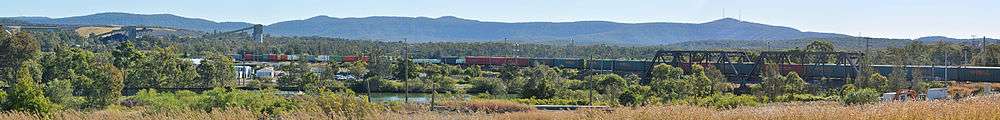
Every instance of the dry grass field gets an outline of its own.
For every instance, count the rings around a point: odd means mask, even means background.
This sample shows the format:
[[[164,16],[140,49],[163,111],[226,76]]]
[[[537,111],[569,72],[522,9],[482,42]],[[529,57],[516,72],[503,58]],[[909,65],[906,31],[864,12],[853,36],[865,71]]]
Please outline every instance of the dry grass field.
[[[99,34],[109,32],[114,30],[121,29],[118,27],[81,27],[75,30],[75,32],[81,36],[85,37],[89,37],[90,34]]]
[[[91,112],[63,111],[48,116],[53,119],[88,119],[111,120],[177,119],[268,119],[355,119],[359,118],[372,119],[395,119],[402,120],[425,119],[491,119],[514,120],[588,119],[606,120],[611,119],[641,119],[701,120],[706,119],[729,120],[741,119],[756,120],[838,120],[871,119],[910,120],[918,119],[951,120],[991,120],[1000,119],[1000,95],[991,95],[966,98],[961,100],[897,102],[886,102],[866,105],[846,106],[833,102],[785,103],[774,103],[757,107],[745,107],[721,110],[710,108],[691,106],[662,106],[630,108],[626,107],[617,108],[613,111],[583,110],[577,111],[545,111],[537,110],[521,112],[497,113],[436,112],[403,112],[395,111],[373,112],[364,116],[339,116],[335,113],[330,113],[319,110],[305,109],[278,116],[262,117],[266,116],[243,110],[228,110],[208,112],[189,111],[158,113],[145,113],[139,108],[130,108],[126,110],[118,110],[114,109]],[[8,112],[0,114],[0,118],[11,119],[41,119],[35,115],[17,112]]]

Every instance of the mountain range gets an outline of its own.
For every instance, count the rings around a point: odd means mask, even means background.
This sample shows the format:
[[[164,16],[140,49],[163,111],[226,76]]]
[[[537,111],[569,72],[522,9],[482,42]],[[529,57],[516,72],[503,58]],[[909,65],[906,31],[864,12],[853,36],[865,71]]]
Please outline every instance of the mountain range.
[[[788,27],[776,26],[728,18],[702,23],[674,23],[666,22],[644,23],[622,23],[602,21],[556,22],[495,22],[472,20],[449,16],[436,18],[418,17],[387,17],[383,16],[356,18],[339,18],[324,16],[316,16],[309,19],[285,21],[266,25],[265,34],[276,36],[314,36],[387,41],[400,41],[406,39],[412,42],[472,42],[509,40],[524,43],[564,43],[638,45],[659,45],[697,41],[730,41],[753,40],[789,40],[819,38],[840,38],[853,37],[847,35],[831,33],[807,32]],[[217,22],[204,19],[183,17],[169,14],[101,13],[90,15],[60,18],[36,17],[9,17],[1,18],[40,24],[85,25],[139,25],[169,27],[207,32],[236,30],[254,25],[246,22]]]

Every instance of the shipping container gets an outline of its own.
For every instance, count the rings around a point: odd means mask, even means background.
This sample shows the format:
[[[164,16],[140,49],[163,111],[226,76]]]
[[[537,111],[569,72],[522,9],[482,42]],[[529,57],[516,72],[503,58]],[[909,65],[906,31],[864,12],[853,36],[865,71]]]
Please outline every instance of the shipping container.
[[[360,56],[344,56],[343,59],[344,62],[351,62],[360,61],[358,60],[365,62],[369,61],[368,60],[368,56],[358,57]]]
[[[280,61],[279,59],[279,55],[273,54],[267,54],[268,57],[266,58],[268,58],[267,61]]]
[[[279,55],[278,59],[280,60],[278,61],[288,61],[288,55],[287,55],[281,54],[283,55]]]
[[[243,55],[237,54],[231,54],[233,55],[229,55],[233,58],[234,61],[244,61],[244,60],[242,56]]]
[[[439,59],[412,59],[410,60],[414,63],[421,64],[437,64],[441,63],[441,60]]]
[[[297,55],[288,55],[288,60],[291,61],[298,61],[299,60],[299,56]]]
[[[319,55],[316,57],[316,61],[321,62],[329,62],[330,60],[330,56],[326,55]]]
[[[254,56],[251,54],[243,54],[243,60],[248,61],[255,61]]]
[[[344,62],[344,57],[342,56],[329,56],[329,60],[327,61],[332,62]]]
[[[319,56],[313,55],[303,55],[305,56],[305,60],[311,62],[318,62],[318,58],[317,57]]]

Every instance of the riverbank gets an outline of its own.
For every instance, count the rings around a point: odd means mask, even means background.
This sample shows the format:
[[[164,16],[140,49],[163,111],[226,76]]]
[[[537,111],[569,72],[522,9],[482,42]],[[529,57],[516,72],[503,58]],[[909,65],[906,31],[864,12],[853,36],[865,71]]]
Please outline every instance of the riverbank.
[[[946,120],[985,119],[1000,119],[1000,99],[1000,95],[991,95],[966,98],[961,100],[932,101],[887,102],[859,105],[845,105],[834,102],[792,102],[772,103],[756,107],[740,107],[729,109],[721,109],[693,106],[677,106],[673,105],[640,107],[615,107],[613,111],[591,110],[565,111],[548,111],[536,110],[517,112],[496,113],[480,112],[428,111],[423,110],[383,111],[373,111],[360,114],[347,114],[309,109],[303,109],[289,112],[285,114],[272,116],[260,114],[242,109],[217,110],[212,112],[194,111],[186,111],[147,113],[143,108],[110,108],[105,110],[88,112],[72,111],[62,111],[56,112],[49,118],[56,119],[131,119],[135,120],[156,119],[256,119],[265,118],[288,119],[394,119],[398,120],[419,119],[499,119],[506,120],[529,119],[660,119],[715,119],[719,120],[742,119],[765,119],[788,120],[813,119],[834,119],[838,120],[853,119],[942,119]],[[29,113],[17,112],[0,113],[0,118],[15,119],[42,119]]]

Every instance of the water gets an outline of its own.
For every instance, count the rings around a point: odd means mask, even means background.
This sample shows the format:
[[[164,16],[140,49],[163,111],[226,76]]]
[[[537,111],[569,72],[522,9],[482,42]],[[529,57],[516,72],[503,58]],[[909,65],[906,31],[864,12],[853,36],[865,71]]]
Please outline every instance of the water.
[[[371,98],[372,102],[393,102],[397,101],[402,102],[406,100],[406,94],[404,93],[371,93],[373,94],[369,96]],[[422,103],[429,103],[431,95],[431,93],[410,93],[409,96],[409,102]],[[436,97],[438,99],[442,99],[446,97],[454,97],[452,96],[444,96],[447,94],[442,94],[438,93]],[[470,99],[472,95],[466,94],[458,94],[463,97],[462,98],[466,99]],[[365,93],[359,93],[363,95]]]

